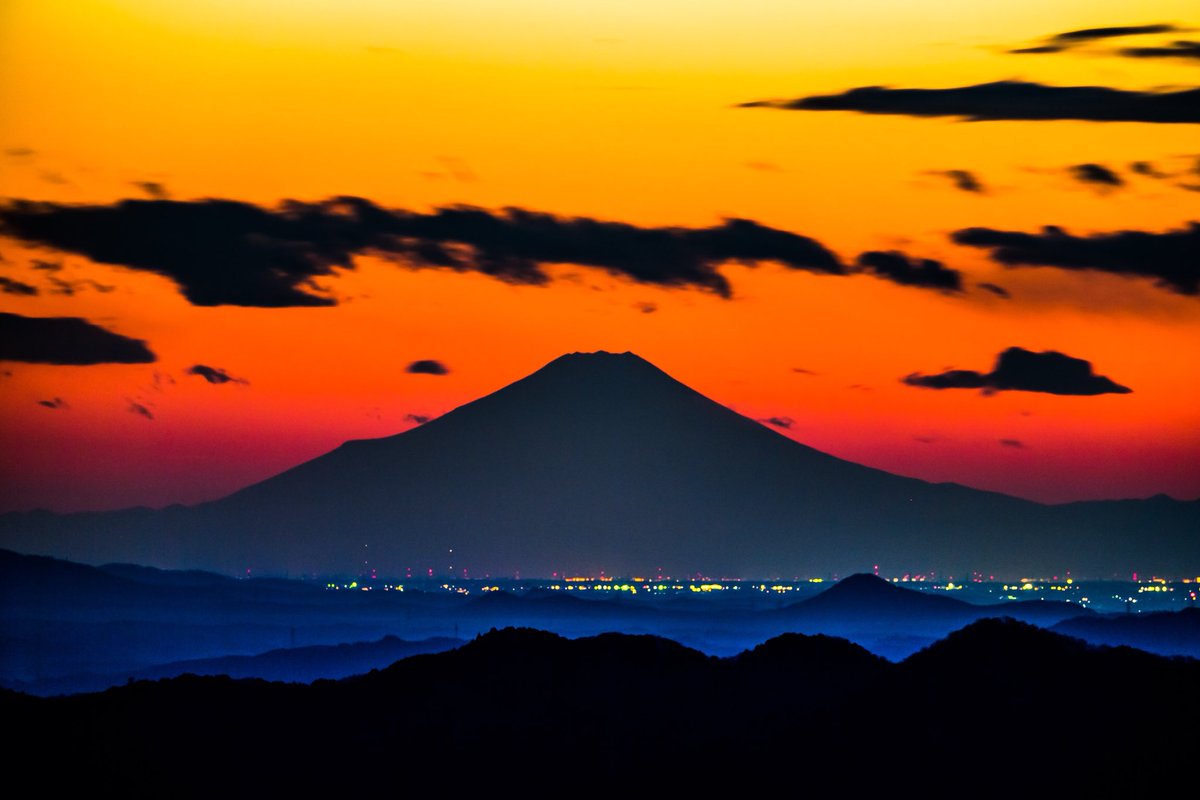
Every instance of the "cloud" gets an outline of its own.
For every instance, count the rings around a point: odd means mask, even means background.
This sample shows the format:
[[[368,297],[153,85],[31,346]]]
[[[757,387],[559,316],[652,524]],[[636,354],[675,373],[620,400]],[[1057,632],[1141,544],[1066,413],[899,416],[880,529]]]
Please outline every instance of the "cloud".
[[[1067,45],[1046,44],[1048,45],[1038,45],[1012,49],[1007,51],[1009,54],[1050,54],[1062,52],[1067,49]]]
[[[10,313],[0,313],[0,360],[62,365],[89,365],[107,363],[153,363],[157,358],[144,341],[119,335],[76,317],[27,317]]]
[[[111,205],[72,205],[16,200],[0,206],[0,231],[19,240],[89,257],[93,261],[156,273],[174,280],[191,304],[269,307],[334,305],[337,301],[320,290],[314,281],[354,267],[353,256],[367,254],[387,257],[403,268],[431,268],[477,272],[514,284],[542,285],[551,281],[546,265],[571,264],[599,269],[637,282],[668,287],[702,289],[728,298],[733,290],[717,268],[726,263],[778,262],[787,268],[825,274],[845,274],[845,269],[832,252],[810,237],[735,218],[707,228],[645,227],[586,218],[563,217],[516,208],[493,211],[467,206],[443,207],[427,213],[385,209],[363,198],[339,197],[313,203],[289,201],[273,209],[230,200],[171,201],[127,199]]]
[[[1053,35],[1050,40],[1055,42],[1068,43],[1083,42],[1138,35],[1167,33],[1179,30],[1174,24],[1154,24],[1100,27],[1074,30]]]
[[[1200,291],[1200,223],[1192,222],[1187,227],[1163,232],[1121,231],[1074,236],[1055,226],[1045,226],[1040,233],[1027,233],[978,227],[958,230],[951,235],[953,241],[961,245],[990,249],[989,258],[1007,266],[1047,266],[1065,269],[1094,270],[1129,276],[1154,278],[1158,286],[1180,294],[1195,295]]]
[[[784,429],[792,429],[795,423],[794,419],[784,416],[773,416],[760,420],[761,422]]]
[[[798,367],[793,367],[791,371],[795,373],[804,375],[809,376],[815,376],[820,374],[816,372],[809,369]]]
[[[1024,391],[1066,395],[1088,396],[1111,393],[1129,394],[1132,390],[1094,372],[1090,362],[1053,351],[1034,352],[1018,347],[1010,347],[999,355],[991,372],[984,373],[968,370],[949,370],[938,374],[928,375],[912,373],[901,380],[908,385],[933,389],[982,389],[989,393],[997,391]]]
[[[65,268],[61,262],[38,259],[32,259],[31,264],[33,269],[50,273],[56,273],[61,271]]]
[[[51,291],[55,295],[73,296],[83,288],[91,288],[101,293],[110,293],[117,288],[111,285],[102,284],[92,279],[65,280],[52,273],[47,278],[54,287]]]
[[[46,408],[54,410],[60,410],[70,408],[64,399],[55,396],[53,399],[47,400],[45,399],[37,401],[37,404]]]
[[[1161,171],[1151,162],[1147,161],[1136,161],[1129,164],[1129,167],[1132,172],[1148,177],[1159,179],[1164,179],[1170,177],[1168,174]]]
[[[128,400],[129,404],[127,408],[128,412],[141,416],[151,421],[155,420],[155,417],[153,413],[147,406],[132,400]]]
[[[157,392],[163,392],[163,387],[168,385],[173,386],[177,384],[174,377],[169,374],[163,373],[156,370],[152,372],[152,389]]]
[[[441,376],[449,373],[450,371],[444,364],[436,360],[425,359],[414,361],[406,367],[406,372],[413,374],[424,374]]]
[[[405,416],[405,421],[411,422],[417,425],[423,425],[432,419],[432,416],[410,413]]]
[[[1006,52],[1013,54],[1034,54],[1057,53],[1097,41],[1124,37],[1175,32],[1183,30],[1171,24],[1148,24],[1144,25],[1115,26],[1081,29],[1064,32],[1045,37],[1042,44],[1011,49]]]
[[[151,181],[136,181],[131,184],[142,190],[148,197],[158,200],[164,200],[170,198],[170,193],[162,183]]]
[[[204,378],[208,383],[213,384],[238,383],[236,384],[248,385],[248,381],[244,379],[232,376],[223,369],[200,364],[196,364],[186,369],[185,374],[194,375]]]
[[[37,296],[40,292],[36,287],[18,280],[11,279],[0,275],[0,292],[21,296]]]
[[[852,111],[868,114],[885,114],[921,117],[957,117],[974,121],[1001,120],[1061,120],[1126,121],[1156,123],[1200,123],[1200,87],[1171,91],[1137,91],[1095,86],[1053,86],[1030,82],[1009,80],[954,88],[934,89],[872,86],[855,88],[833,95],[817,95],[787,100],[767,100],[742,103],[737,107],[822,111]]]
[[[1071,166],[1067,168],[1068,173],[1076,180],[1085,183],[1106,187],[1121,187],[1125,185],[1124,180],[1116,173],[1106,166],[1096,163],[1084,163]]]
[[[634,303],[634,308],[644,314],[650,314],[655,313],[658,309],[657,303],[646,301]]]
[[[936,260],[911,258],[905,254],[897,251],[869,251],[858,255],[857,266],[861,271],[868,272],[878,277],[903,285],[937,289],[949,292],[962,292],[961,275],[958,271],[948,268]]]
[[[938,175],[949,179],[957,189],[965,192],[981,194],[986,193],[986,190],[982,183],[975,174],[967,170],[959,169],[951,169],[947,170],[934,170],[930,174]]]
[[[999,297],[1006,299],[1010,299],[1011,295],[1007,290],[1000,286],[989,282],[979,282],[976,287],[989,292]]]
[[[1144,59],[1167,58],[1180,58],[1192,60],[1200,60],[1200,41],[1177,40],[1167,45],[1123,48],[1118,51],[1119,54],[1126,57]]]
[[[998,440],[1000,445],[1008,448],[1019,449],[1024,449],[1025,447],[1024,443],[1020,440],[1011,438],[1003,438]]]

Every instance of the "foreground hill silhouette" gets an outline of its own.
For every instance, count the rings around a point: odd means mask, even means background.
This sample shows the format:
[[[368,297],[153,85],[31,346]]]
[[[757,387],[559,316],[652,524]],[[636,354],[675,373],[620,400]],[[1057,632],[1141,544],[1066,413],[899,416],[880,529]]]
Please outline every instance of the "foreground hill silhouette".
[[[713,658],[659,637],[612,634],[573,640],[529,628],[493,631],[454,651],[411,657],[360,677],[306,686],[192,677],[132,684],[99,694],[46,699],[0,692],[0,711],[10,729],[22,732],[9,747],[11,781],[57,769],[58,785],[113,785],[132,795],[228,796],[359,787],[459,791],[514,786],[608,792],[632,779],[672,791],[727,785],[853,789],[949,785],[991,795],[1025,785],[1124,795],[1143,791],[1148,781],[1166,784],[1189,777],[1195,745],[1188,732],[1200,708],[1200,661],[1169,659],[1123,648],[1099,648],[1015,621],[987,620],[972,624],[899,664],[890,664],[843,640],[788,634],[732,658]]]
[[[470,569],[472,574],[648,574],[660,567],[673,574],[757,576],[848,573],[879,562],[961,574],[974,567],[1007,574],[1127,574],[1131,568],[1175,574],[1200,570],[1200,504],[1165,499],[1048,506],[951,484],[932,484],[853,464],[797,443],[700,395],[633,354],[579,353],[561,357],[522,380],[412,430],[387,438],[347,442],[336,450],[220,500],[194,507],[58,516],[42,512],[0,518],[0,546],[98,563],[114,560],[242,574],[359,574],[366,561],[381,574]]]

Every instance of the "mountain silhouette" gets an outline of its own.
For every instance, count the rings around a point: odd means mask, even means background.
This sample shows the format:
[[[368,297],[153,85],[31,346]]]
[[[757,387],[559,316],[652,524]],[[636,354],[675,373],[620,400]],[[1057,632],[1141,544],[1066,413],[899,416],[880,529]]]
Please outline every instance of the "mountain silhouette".
[[[855,571],[873,563],[956,574],[975,568],[1014,576],[1039,572],[1105,575],[1129,571],[1200,572],[1200,502],[1154,500],[1050,506],[952,484],[933,484],[848,462],[803,445],[704,397],[634,354],[601,352],[564,355],[525,378],[398,436],[347,442],[333,451],[220,500],[191,507],[64,515],[39,512],[0,517],[0,546],[96,563],[118,560],[168,567],[202,568],[230,574],[359,574],[370,568],[391,576],[413,571],[471,575],[655,574],[769,577]]]
[[[897,782],[935,781],[993,796],[1033,784],[1100,796],[1136,794],[1150,776],[1172,786],[1192,777],[1195,745],[1189,734],[1200,705],[1200,661],[1159,657],[1126,648],[1099,648],[1012,620],[976,622],[900,663],[892,665],[843,640],[787,634],[734,657],[716,659],[662,637],[610,634],[573,640],[529,628],[492,631],[452,651],[412,656],[365,675],[307,685],[188,676],[61,698],[38,698],[0,690],[0,713],[17,735],[9,746],[9,777],[19,783],[60,771],[59,787],[83,788],[102,778],[137,796],[254,796],[331,791],[380,776],[408,790],[564,786],[586,794],[597,776],[622,784],[650,780],[693,791],[752,780],[756,788],[895,791]],[[1147,723],[1147,710],[1168,709]]]
[[[1091,643],[1116,646],[1125,645],[1161,655],[1182,655],[1200,659],[1200,608],[1193,606],[1174,612],[1162,612],[1084,617],[1073,618],[1061,621],[1050,628],[1056,632],[1086,640]]]
[[[974,619],[976,606],[951,597],[934,595],[901,587],[874,575],[861,573],[849,576],[835,583],[828,589],[813,597],[791,606],[790,610],[808,613],[886,616],[937,615]]]
[[[937,620],[944,623],[962,622],[990,617],[1008,617],[1040,625],[1049,625],[1068,619],[1094,616],[1094,612],[1073,602],[1044,600],[1022,601],[1009,601],[987,604],[970,603],[944,594],[938,594],[898,585],[873,575],[861,573],[844,578],[817,595],[783,609],[780,613],[790,617],[805,616],[818,618],[880,620],[904,619],[908,621]]]

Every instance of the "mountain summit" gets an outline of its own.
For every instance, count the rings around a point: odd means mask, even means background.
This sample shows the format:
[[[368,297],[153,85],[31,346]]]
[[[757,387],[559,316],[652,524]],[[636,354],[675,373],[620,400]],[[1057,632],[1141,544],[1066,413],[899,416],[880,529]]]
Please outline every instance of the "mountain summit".
[[[380,575],[437,574],[643,574],[780,577],[853,571],[878,563],[909,571],[978,569],[1011,574],[1072,569],[1075,574],[1200,569],[1200,503],[1129,501],[1052,507],[951,484],[931,484],[844,461],[793,441],[702,396],[633,353],[566,354],[521,380],[409,431],[391,437],[347,442],[331,452],[217,501],[189,508],[59,516],[40,514],[9,515],[0,521],[0,547],[96,562],[117,560],[241,573],[359,573],[373,567]]]

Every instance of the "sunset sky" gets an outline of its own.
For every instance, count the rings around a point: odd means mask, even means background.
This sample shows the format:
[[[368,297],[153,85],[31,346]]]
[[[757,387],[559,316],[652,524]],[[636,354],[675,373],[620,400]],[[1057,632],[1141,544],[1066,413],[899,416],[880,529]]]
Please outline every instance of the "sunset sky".
[[[443,0],[437,3],[335,0],[4,0],[0,19],[0,510],[91,510],[212,500],[354,439],[395,434],[521,378],[566,351],[633,351],[709,397],[826,453],[900,474],[985,488],[1047,502],[1200,493],[1200,29],[1195,0],[1008,0],[1004,3],[747,0]],[[1035,354],[999,363],[1010,347]]]

